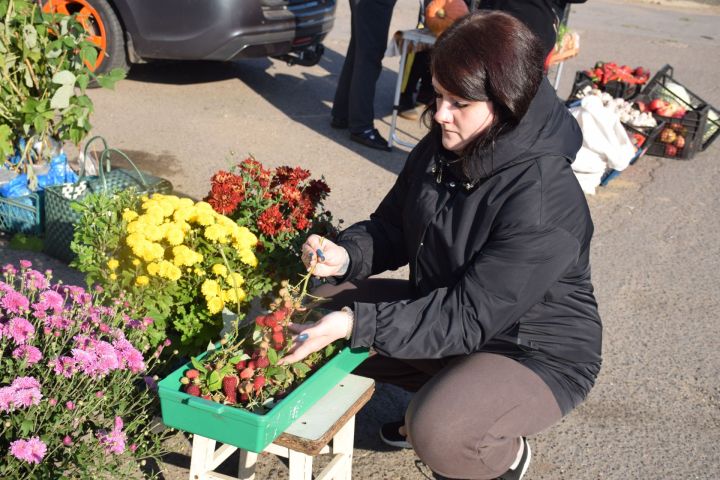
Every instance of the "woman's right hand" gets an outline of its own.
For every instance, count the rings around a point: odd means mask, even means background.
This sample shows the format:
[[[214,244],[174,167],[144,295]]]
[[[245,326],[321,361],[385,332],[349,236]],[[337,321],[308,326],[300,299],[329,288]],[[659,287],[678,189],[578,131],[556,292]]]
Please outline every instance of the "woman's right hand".
[[[341,276],[345,274],[349,265],[349,256],[346,249],[323,237],[313,234],[308,237],[302,248],[302,260],[308,270],[312,270],[315,276],[320,277]]]

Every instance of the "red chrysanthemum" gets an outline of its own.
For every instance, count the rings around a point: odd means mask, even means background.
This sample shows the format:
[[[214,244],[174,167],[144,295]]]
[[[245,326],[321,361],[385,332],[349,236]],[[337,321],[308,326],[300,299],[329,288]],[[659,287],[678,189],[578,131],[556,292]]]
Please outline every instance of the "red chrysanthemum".
[[[272,237],[287,229],[287,226],[280,209],[279,205],[275,204],[263,211],[258,218],[257,224],[260,231],[266,235]]]

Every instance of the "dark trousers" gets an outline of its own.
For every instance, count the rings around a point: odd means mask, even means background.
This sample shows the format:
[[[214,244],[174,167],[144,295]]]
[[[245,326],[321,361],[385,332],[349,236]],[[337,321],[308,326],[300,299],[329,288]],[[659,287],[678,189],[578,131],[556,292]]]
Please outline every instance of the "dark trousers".
[[[382,60],[387,46],[389,29],[393,10],[396,0],[350,0],[351,16],[351,37],[343,67],[338,82],[331,115],[338,119],[348,119],[350,133],[360,133],[373,127],[374,115],[374,103],[376,84],[382,69]]]
[[[468,479],[493,479],[505,473],[513,462],[519,449],[521,437],[535,434],[557,423],[563,416],[551,390],[539,376],[522,364],[501,355],[480,352],[456,357],[436,359],[401,360],[374,354],[353,372],[373,378],[377,381],[393,384],[415,393],[405,415],[405,422],[412,445],[418,457],[435,472],[449,478]],[[351,306],[353,301],[380,302],[408,298],[408,282],[403,280],[369,279],[356,284],[346,283],[336,286],[324,285],[313,293],[331,299],[329,308]]]

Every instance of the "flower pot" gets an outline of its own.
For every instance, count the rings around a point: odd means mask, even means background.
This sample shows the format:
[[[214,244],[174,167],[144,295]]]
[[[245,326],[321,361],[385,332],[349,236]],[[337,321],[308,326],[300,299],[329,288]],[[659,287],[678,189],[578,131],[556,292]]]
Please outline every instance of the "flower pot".
[[[277,403],[273,408],[263,415],[257,414],[244,409],[207,400],[182,392],[180,380],[187,369],[192,368],[190,362],[177,370],[158,383],[163,422],[168,426],[196,434],[243,449],[260,453],[315,403],[336,385],[357,366],[368,357],[368,351],[364,349],[351,349],[346,347],[319,369],[307,378],[286,397]]]

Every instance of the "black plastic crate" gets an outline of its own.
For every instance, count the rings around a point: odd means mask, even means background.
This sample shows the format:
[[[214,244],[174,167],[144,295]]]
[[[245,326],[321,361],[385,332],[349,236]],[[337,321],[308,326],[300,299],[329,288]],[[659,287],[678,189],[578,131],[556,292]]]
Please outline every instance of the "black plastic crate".
[[[587,85],[593,88],[597,88],[609,94],[615,98],[623,98],[629,100],[641,92],[641,85],[615,81],[611,81],[604,85],[597,85],[593,82],[591,77],[584,71],[577,71],[568,101],[576,100],[578,93],[582,91]]]
[[[653,143],[665,125],[665,122],[661,122],[655,127],[636,127],[626,124],[622,124],[636,147],[636,152],[632,159],[630,160],[629,165],[633,165],[638,159],[645,155],[649,148]],[[605,186],[613,179],[620,175],[621,171],[610,169],[605,172],[601,179],[600,185]],[[642,144],[637,144],[633,139],[633,133],[642,136]]]
[[[699,151],[704,151],[720,134],[720,119],[717,119],[718,110],[691,91],[680,82],[673,78],[673,68],[668,64],[659,70],[642,91],[640,97],[648,101],[657,98],[667,98],[686,108],[687,112],[683,118],[672,118],[655,115],[658,120],[666,121],[666,127],[671,127],[678,124],[686,130],[685,141],[685,146],[677,152],[676,156],[667,155],[665,151],[666,145],[656,139],[648,150],[648,154],[667,158],[690,159]],[[687,93],[689,98],[682,98],[672,89],[672,83],[682,87]]]

